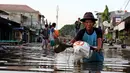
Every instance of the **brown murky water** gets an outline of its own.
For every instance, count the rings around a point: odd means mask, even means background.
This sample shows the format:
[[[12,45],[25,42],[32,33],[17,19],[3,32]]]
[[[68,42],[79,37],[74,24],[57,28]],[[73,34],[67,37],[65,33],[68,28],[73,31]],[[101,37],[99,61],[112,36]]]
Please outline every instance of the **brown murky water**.
[[[73,58],[74,56],[70,49],[68,51],[57,54],[54,54],[52,49],[50,50],[44,49],[43,51],[40,44],[30,44],[27,46],[22,46],[20,47],[18,46],[14,48],[12,45],[12,47],[8,46],[6,47],[6,51],[7,53],[1,56],[0,59],[0,73],[10,73],[8,72],[17,73],[130,73],[130,53],[129,55],[130,50],[128,49],[123,49],[119,48],[115,49],[109,49],[111,46],[104,45],[104,55],[105,59],[103,63],[97,62],[95,62],[87,64],[75,65],[73,63]],[[54,70],[57,68],[59,70]],[[7,48],[8,47],[10,48]]]

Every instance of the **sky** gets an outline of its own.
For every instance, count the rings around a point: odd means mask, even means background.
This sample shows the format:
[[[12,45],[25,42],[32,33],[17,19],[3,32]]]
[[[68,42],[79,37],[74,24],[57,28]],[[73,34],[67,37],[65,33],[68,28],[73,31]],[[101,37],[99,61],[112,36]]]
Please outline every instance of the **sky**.
[[[50,22],[56,22],[56,13],[57,5],[59,6],[59,10],[58,13],[59,17],[58,22],[58,29],[59,29],[65,25],[66,24],[73,24],[79,17],[82,18],[85,12],[93,12],[93,14],[96,14],[96,12],[103,12],[105,8],[105,5],[107,5],[109,9],[109,11],[113,11],[118,10],[122,8],[123,9],[128,1],[129,0],[0,0],[0,3],[3,4],[22,4],[27,5],[34,9],[38,11],[45,16],[45,20],[46,19]],[[130,11],[130,3],[125,10]],[[96,18],[96,15],[95,16]]]

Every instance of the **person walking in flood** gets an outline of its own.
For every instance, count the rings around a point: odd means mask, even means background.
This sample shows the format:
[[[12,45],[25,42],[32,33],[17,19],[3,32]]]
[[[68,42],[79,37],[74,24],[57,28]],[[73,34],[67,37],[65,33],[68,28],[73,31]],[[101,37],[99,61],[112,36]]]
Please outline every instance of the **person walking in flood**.
[[[79,32],[81,23],[80,20],[80,18],[77,19],[79,20],[75,22],[75,26],[76,34]]]
[[[52,25],[51,25],[49,34],[50,46],[53,48],[55,45],[55,37],[54,33],[55,31],[56,23],[52,23]]]
[[[47,24],[46,23],[45,27],[42,32],[43,36],[43,43],[42,48],[47,49],[48,48],[47,45],[48,47],[49,35],[49,31],[48,33],[49,29]]]

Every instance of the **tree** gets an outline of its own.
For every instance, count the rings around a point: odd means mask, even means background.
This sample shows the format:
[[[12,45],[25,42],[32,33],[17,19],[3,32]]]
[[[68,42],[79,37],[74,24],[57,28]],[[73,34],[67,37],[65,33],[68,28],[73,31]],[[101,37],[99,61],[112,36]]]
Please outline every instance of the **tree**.
[[[59,31],[60,31],[60,35],[62,36],[67,35],[74,36],[75,34],[75,30],[74,32],[75,28],[74,24],[70,25],[71,24],[67,25],[67,24],[63,26]]]
[[[110,16],[108,6],[106,4],[104,12],[102,14],[102,22],[106,21],[110,22],[109,14]]]

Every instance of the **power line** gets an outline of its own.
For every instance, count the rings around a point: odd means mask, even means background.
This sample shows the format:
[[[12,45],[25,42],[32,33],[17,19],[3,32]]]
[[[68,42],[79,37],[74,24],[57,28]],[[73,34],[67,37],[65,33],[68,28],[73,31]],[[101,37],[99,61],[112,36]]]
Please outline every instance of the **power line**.
[[[124,9],[125,10],[128,5],[130,1],[130,0],[128,0],[128,1]]]
[[[122,10],[124,5],[126,4],[127,0],[125,0],[121,8],[119,9]]]

